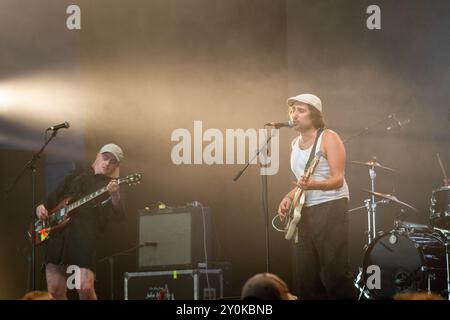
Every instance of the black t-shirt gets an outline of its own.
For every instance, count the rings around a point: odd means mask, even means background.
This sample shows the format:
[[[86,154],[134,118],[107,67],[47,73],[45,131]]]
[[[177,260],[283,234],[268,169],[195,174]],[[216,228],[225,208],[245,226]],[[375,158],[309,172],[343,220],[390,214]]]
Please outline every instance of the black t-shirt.
[[[98,236],[105,228],[110,218],[119,221],[124,218],[124,210],[122,204],[117,208],[113,207],[108,195],[107,191],[105,194],[87,203],[71,212],[71,219],[68,225],[61,230],[51,233],[49,238],[46,242],[46,247],[45,262],[67,266],[70,265],[76,265],[83,268],[88,268],[95,272],[96,256],[96,241]],[[66,177],[53,193],[51,193],[43,203],[49,212],[66,197],[70,197],[75,201],[107,185],[111,179],[103,175],[95,175],[92,169],[81,174],[72,174]]]

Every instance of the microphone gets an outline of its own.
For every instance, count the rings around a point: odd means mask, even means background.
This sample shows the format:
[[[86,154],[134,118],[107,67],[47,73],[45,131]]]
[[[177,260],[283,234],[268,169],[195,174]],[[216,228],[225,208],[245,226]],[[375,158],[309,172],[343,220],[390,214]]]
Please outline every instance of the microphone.
[[[69,128],[70,126],[71,125],[67,122],[64,122],[64,123],[53,126],[50,127],[46,129],[47,131],[51,130],[52,131],[56,131],[62,128]]]
[[[269,126],[277,128],[286,127],[292,128],[293,126],[293,121],[291,120],[287,122],[274,122],[266,123],[265,126]]]

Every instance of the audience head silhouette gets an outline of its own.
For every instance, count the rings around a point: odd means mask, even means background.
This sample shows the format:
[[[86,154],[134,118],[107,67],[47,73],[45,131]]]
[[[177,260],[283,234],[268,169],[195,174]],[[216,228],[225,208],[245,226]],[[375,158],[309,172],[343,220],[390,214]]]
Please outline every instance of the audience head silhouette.
[[[247,280],[242,289],[241,298],[244,299],[273,300],[296,300],[297,298],[290,293],[288,287],[284,281],[275,274],[267,273],[259,273]]]

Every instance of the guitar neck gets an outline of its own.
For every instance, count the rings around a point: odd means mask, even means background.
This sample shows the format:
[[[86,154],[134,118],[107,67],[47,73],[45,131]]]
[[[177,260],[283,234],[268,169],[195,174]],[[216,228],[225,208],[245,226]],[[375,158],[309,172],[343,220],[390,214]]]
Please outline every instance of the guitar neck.
[[[94,199],[97,198],[107,192],[107,190],[106,186],[105,186],[90,194],[68,205],[65,212],[69,212],[76,209],[81,206]],[[123,183],[123,179],[118,179],[117,182],[119,185]]]
[[[305,180],[308,181],[313,174],[319,162],[321,154],[318,154],[314,159],[312,163],[305,174]],[[294,195],[294,199],[293,202],[296,203],[297,203],[301,196],[304,191],[303,189],[297,186],[297,189]]]
[[[69,212],[76,209],[81,206],[90,201],[102,195],[107,191],[105,186],[102,188],[76,201],[68,205],[66,209],[66,212]]]

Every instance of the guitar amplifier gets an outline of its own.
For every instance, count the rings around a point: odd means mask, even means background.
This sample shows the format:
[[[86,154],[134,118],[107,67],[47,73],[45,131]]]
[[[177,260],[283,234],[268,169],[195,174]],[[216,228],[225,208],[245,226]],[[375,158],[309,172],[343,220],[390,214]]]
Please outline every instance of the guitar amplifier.
[[[198,267],[198,264],[207,261],[212,261],[213,242],[211,228],[211,213],[210,208],[197,206],[187,206],[185,207],[173,207],[162,209],[156,208],[152,210],[139,210],[138,229],[138,243],[145,244],[138,250],[137,261],[137,270],[168,270],[176,268],[194,269]]]

